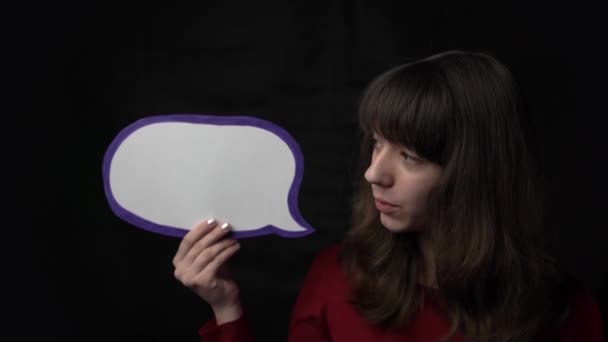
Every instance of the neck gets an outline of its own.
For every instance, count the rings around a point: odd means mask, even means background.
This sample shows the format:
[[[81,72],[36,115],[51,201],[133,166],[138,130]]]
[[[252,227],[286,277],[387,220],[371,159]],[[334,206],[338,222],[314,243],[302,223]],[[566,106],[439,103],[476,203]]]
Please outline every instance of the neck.
[[[436,277],[436,270],[433,250],[431,240],[424,234],[418,234],[418,244],[423,260],[423,270],[419,274],[418,279],[418,283],[424,286],[436,288],[438,287]]]

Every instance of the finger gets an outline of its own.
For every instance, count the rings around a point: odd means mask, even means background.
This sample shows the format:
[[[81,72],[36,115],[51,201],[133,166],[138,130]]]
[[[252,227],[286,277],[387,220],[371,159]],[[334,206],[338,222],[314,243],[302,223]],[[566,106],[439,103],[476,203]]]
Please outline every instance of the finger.
[[[222,241],[221,241],[202,251],[194,260],[189,268],[189,272],[191,272],[195,275],[199,273],[211,262],[226,249],[232,246],[238,242],[233,239],[227,239]]]
[[[240,249],[240,243],[235,243],[221,252],[214,258],[209,263],[201,273],[205,273],[214,279],[217,274],[219,268],[232,256]]]
[[[229,233],[230,227],[228,223],[225,223],[220,226],[215,226],[209,233],[205,235],[200,239],[187,251],[186,255],[182,258],[182,262],[187,264],[191,264],[198,256],[202,251],[216,243],[216,242]]]
[[[182,261],[184,257],[196,242],[197,242],[217,225],[217,221],[213,219],[207,219],[209,220],[204,220],[196,224],[194,228],[187,233],[182,240],[178,248],[178,250],[173,260],[174,265]]]

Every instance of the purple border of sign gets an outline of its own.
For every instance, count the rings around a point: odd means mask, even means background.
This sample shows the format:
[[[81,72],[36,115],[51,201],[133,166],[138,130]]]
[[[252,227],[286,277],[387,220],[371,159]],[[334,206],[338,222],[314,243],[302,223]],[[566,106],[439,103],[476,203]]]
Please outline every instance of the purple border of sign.
[[[262,119],[246,116],[221,116],[190,114],[172,114],[147,117],[139,120],[124,128],[114,139],[106,151],[104,156],[102,170],[105,195],[113,212],[122,219],[142,229],[168,236],[183,237],[189,230],[158,224],[147,220],[123,208],[116,200],[111,191],[109,181],[109,173],[113,156],[120,145],[127,137],[140,128],[151,124],[165,122],[182,122],[200,124],[251,126],[261,128],[274,133],[287,144],[295,158],[296,168],[295,176],[288,194],[288,207],[292,218],[307,230],[299,232],[289,232],[272,225],[268,225],[251,231],[233,232],[232,237],[241,238],[273,234],[290,238],[302,237],[316,231],[300,214],[298,208],[298,197],[299,189],[303,176],[303,156],[298,144],[289,133],[277,125]]]

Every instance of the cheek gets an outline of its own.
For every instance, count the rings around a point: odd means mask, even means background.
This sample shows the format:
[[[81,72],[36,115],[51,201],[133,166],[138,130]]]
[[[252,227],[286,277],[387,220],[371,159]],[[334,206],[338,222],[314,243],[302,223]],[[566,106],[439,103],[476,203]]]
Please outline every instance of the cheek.
[[[424,180],[419,180],[413,179],[403,183],[401,187],[402,201],[404,207],[410,215],[418,216],[423,215],[426,207],[426,201],[429,193],[432,186],[428,181]]]

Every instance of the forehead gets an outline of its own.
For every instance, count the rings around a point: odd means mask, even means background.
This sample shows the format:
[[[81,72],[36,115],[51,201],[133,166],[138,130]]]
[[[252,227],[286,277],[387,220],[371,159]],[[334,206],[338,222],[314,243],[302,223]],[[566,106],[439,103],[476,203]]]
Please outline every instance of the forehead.
[[[388,144],[397,146],[399,148],[408,151],[409,153],[416,154],[415,150],[412,146],[407,146],[397,141],[393,141],[389,139],[387,139],[383,136],[376,132],[372,132],[372,137],[373,139],[388,143]]]

